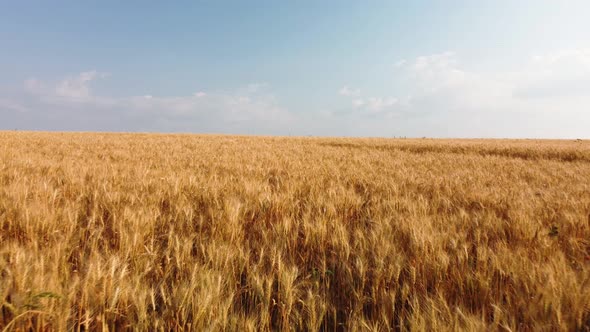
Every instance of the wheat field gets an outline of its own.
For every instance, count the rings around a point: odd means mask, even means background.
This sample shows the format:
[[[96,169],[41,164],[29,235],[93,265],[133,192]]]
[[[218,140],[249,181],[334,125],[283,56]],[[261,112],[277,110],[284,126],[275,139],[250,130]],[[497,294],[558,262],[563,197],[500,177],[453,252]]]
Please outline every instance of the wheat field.
[[[590,141],[379,139],[82,133],[0,132],[0,331],[109,331],[130,330],[153,331],[283,330],[287,331],[492,330],[519,331],[590,330]]]

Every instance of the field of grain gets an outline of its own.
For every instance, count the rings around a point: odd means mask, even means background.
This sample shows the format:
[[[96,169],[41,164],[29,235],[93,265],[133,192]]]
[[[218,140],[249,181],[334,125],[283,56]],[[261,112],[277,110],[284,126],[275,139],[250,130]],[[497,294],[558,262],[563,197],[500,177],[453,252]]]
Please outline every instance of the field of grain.
[[[135,134],[0,132],[0,330],[120,330],[125,329],[174,331],[225,330],[370,330],[590,330],[590,141],[577,141],[300,138]]]

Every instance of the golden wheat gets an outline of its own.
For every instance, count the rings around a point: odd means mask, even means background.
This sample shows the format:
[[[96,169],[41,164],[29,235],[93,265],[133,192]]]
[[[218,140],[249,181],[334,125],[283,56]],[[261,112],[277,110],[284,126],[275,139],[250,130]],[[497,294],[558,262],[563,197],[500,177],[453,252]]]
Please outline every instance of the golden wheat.
[[[239,137],[235,136],[0,132],[0,329],[15,330],[247,330],[569,330],[590,330],[590,142],[582,141],[440,140]]]

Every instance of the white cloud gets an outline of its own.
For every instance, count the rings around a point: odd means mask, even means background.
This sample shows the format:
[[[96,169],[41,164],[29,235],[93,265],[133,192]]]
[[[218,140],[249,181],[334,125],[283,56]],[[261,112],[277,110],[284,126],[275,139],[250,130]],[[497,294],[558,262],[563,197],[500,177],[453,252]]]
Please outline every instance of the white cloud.
[[[447,52],[436,54],[421,56],[417,57],[413,62],[411,66],[417,71],[439,69],[444,69],[452,67],[457,63],[454,52],[447,51]],[[403,66],[403,63],[401,66],[397,66],[399,67]]]
[[[390,108],[398,103],[398,99],[389,97],[388,98],[376,97],[371,97],[367,99],[366,107],[367,105],[368,110],[375,112],[380,112],[382,111]]]
[[[586,97],[590,96],[590,49],[581,49],[579,50],[567,50],[541,55],[535,55],[531,59],[519,72],[513,73],[510,79],[517,83],[512,94],[516,97],[524,99],[540,99],[563,98]]]
[[[343,96],[359,96],[360,94],[360,89],[352,89],[347,86],[343,86],[339,91],[339,94]]]
[[[157,96],[149,94],[138,96],[115,97],[96,94],[91,87],[91,82],[108,75],[92,70],[65,78],[55,83],[45,82],[33,78],[25,81],[23,90],[17,97],[0,99],[0,107],[7,111],[23,111],[29,109],[34,110],[33,115],[35,119],[26,121],[38,121],[33,125],[50,129],[66,129],[70,126],[77,130],[121,130],[230,132],[253,133],[279,133],[294,121],[294,116],[278,104],[266,83],[253,83],[233,91],[199,91],[187,96]],[[13,122],[17,122],[17,115],[6,113],[14,118]]]
[[[532,63],[537,66],[546,67],[550,68],[557,65],[563,68],[563,66],[570,67],[570,69],[590,71],[590,48],[586,49],[576,49],[564,50],[546,54],[536,55],[532,57]]]
[[[414,61],[408,62],[399,67],[397,75],[403,77],[405,85],[412,87],[412,93],[408,100],[410,107],[418,111],[419,104],[428,101],[437,103],[436,108],[469,111],[508,111],[517,112],[537,110],[549,111],[559,104],[566,105],[574,95],[587,99],[590,95],[590,52],[583,50],[558,52],[551,54],[534,56],[516,70],[491,73],[481,73],[465,69],[455,54],[451,52],[417,57]],[[532,98],[542,98],[545,102],[544,106],[529,100]],[[548,103],[549,99],[553,99],[553,103]]]
[[[350,101],[350,112],[337,112],[340,117],[345,117],[359,124],[369,120],[361,120],[366,115],[379,116],[382,122],[373,124],[375,130],[388,124],[397,127],[399,134],[406,131],[410,136],[420,132],[425,135],[456,136],[567,137],[588,137],[590,125],[590,49],[560,51],[533,56],[511,69],[488,72],[468,69],[454,52],[449,52],[420,56],[412,60],[402,60],[395,63],[391,79],[395,86],[404,88],[403,95],[392,88],[387,96],[355,96]],[[384,119],[395,117],[395,123]]]
[[[366,104],[365,103],[364,99],[360,98],[356,99],[355,98],[352,102],[352,103],[355,108],[361,107]]]
[[[363,110],[367,114],[383,114],[390,113],[395,111],[396,107],[400,105],[400,100],[396,98],[390,97],[372,97],[360,98],[355,98],[351,100],[352,107],[356,110]]]
[[[56,86],[55,90],[55,94],[60,97],[82,99],[90,97],[90,89],[88,83],[98,78],[103,78],[109,76],[105,73],[100,73],[95,70],[91,71],[83,72],[78,75],[73,77],[69,77],[63,80]]]
[[[36,79],[26,80],[19,93],[0,94],[0,125],[7,128],[28,126],[43,129],[216,132],[264,134],[379,135],[391,136],[514,137],[589,137],[590,119],[590,49],[576,49],[533,55],[511,68],[498,68],[494,71],[481,71],[465,65],[457,54],[450,52],[421,56],[396,62],[390,77],[391,87],[381,86],[382,93],[370,93],[345,85],[338,91],[347,106],[320,105],[316,111],[292,113],[282,107],[266,83],[253,83],[234,90],[216,90],[197,91],[185,96],[168,96],[146,95],[119,97],[104,95],[92,90],[92,83],[105,75],[92,70],[53,83]]]
[[[437,91],[441,89],[473,84],[478,79],[477,75],[467,72],[459,67],[457,58],[453,52],[443,52],[445,53],[417,57],[414,61],[398,67],[408,75],[407,79],[418,85],[418,88],[428,91]]]

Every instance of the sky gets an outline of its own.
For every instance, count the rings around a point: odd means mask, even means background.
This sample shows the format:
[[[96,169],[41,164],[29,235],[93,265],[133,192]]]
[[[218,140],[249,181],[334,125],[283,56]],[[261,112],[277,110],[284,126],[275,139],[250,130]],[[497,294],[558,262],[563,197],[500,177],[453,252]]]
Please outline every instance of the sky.
[[[163,132],[317,136],[536,138],[590,138],[590,1],[512,0],[448,1],[171,1],[0,1],[0,130]]]

